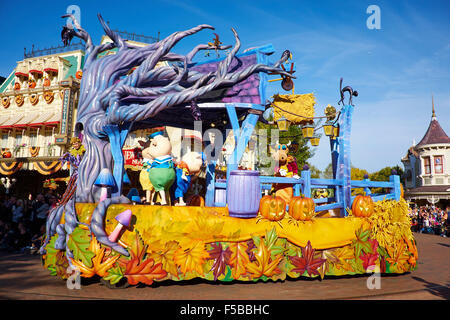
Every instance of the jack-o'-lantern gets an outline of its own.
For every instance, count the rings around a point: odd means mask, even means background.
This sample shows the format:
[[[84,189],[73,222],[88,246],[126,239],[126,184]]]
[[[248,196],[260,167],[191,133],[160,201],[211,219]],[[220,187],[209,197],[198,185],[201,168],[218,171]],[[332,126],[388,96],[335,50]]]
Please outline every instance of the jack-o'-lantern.
[[[5,158],[11,158],[12,155],[10,151],[5,151],[2,153],[2,157]]]
[[[36,81],[32,80],[31,79],[28,83],[30,89],[31,87],[31,89],[36,87]]]
[[[296,220],[303,221],[308,221],[312,219],[316,215],[315,206],[313,199],[302,196],[297,197],[293,197],[289,205],[289,215]]]
[[[280,197],[273,195],[274,196],[267,195],[262,197],[260,201],[259,212],[261,216],[271,221],[278,221],[284,218],[286,211],[286,204],[284,200]]]
[[[374,206],[373,199],[368,195],[357,195],[354,200],[352,206],[352,212],[354,216],[359,217],[370,217],[370,216],[374,211]]]
[[[82,79],[83,72],[80,70],[78,70],[75,75],[77,79]]]
[[[50,79],[46,78],[45,78],[43,82],[43,84],[46,88],[47,87],[51,85],[51,83]]]
[[[21,86],[19,82],[15,82],[14,86],[14,90],[20,90]]]

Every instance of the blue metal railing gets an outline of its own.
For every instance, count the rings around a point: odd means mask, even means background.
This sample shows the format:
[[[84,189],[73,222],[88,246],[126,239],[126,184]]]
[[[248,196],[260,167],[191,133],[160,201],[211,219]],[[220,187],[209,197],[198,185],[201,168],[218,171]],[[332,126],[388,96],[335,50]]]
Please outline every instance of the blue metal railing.
[[[341,215],[346,217],[347,213],[342,200],[342,192],[344,181],[341,179],[312,179],[310,175],[310,171],[302,171],[299,179],[283,177],[264,176],[260,176],[261,192],[271,189],[273,184],[279,183],[286,184],[291,184],[294,190],[294,196],[299,196],[303,194],[307,197],[311,197],[312,189],[334,189],[334,196],[326,198],[313,199],[316,204],[315,212],[337,209],[341,209]],[[375,202],[383,199],[392,200],[400,200],[400,177],[397,175],[390,175],[390,181],[371,181],[367,179],[361,180],[351,180],[350,186],[352,189],[357,188],[364,188],[366,194],[371,196]],[[391,192],[384,194],[372,194],[369,188],[383,188],[390,189]],[[226,192],[227,182],[216,182],[214,186],[216,190],[222,190]],[[226,206],[226,204],[215,202],[215,206]],[[351,196],[352,203],[356,196]],[[348,207],[351,208],[351,202]]]

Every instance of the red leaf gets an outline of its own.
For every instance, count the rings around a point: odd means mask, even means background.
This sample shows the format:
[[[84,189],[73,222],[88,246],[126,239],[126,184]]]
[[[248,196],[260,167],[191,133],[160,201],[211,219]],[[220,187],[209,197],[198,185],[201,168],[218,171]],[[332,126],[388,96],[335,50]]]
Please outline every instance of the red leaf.
[[[368,239],[368,241],[369,241],[371,245],[372,251],[373,254],[377,253],[378,245],[378,241],[375,239]]]
[[[248,254],[250,262],[256,261],[256,258],[254,252],[252,250],[253,248],[257,248],[256,247],[253,240],[250,240],[246,242],[248,247],[246,251],[247,255]]]
[[[219,245],[213,244],[211,244],[213,248],[209,251],[208,251],[210,255],[210,258],[215,259],[214,263],[211,269],[213,272],[214,276],[214,280],[218,280],[217,279],[221,274],[225,274],[226,266],[229,265],[230,259],[232,253],[229,247],[225,250],[224,251],[221,243],[217,244]]]
[[[306,270],[310,276],[314,274],[315,275],[320,275],[318,269],[322,264],[326,262],[326,259],[319,258],[315,259],[314,258],[315,249],[312,248],[310,241],[309,240],[305,248],[301,248],[302,253],[302,257],[293,256],[289,258],[291,262],[296,268],[290,270],[296,272],[303,274]]]
[[[363,266],[365,270],[367,270],[369,266],[375,265],[375,263],[378,257],[378,253],[374,254],[365,254],[365,253],[359,257],[363,262]]]

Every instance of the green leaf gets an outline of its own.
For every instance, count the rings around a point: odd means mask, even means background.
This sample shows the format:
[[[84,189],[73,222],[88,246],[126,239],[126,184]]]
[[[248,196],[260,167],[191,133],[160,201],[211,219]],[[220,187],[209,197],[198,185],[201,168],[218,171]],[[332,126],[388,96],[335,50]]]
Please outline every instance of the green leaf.
[[[119,282],[123,277],[123,272],[119,265],[117,267],[109,269],[108,271],[108,275],[103,278],[103,279],[108,281],[113,285]]]
[[[90,232],[77,226],[69,236],[69,240],[67,241],[67,245],[74,255],[74,259],[82,261],[84,265],[90,268],[92,267],[92,258],[96,255],[89,250],[91,239]]]
[[[301,251],[301,247],[296,246],[296,245],[289,242],[287,242],[287,248],[286,255],[289,256],[295,256],[302,257]]]
[[[45,262],[44,266],[50,269],[49,267],[51,266],[55,266],[56,264],[57,257],[56,255],[59,250],[55,249],[55,243],[58,237],[58,234],[55,234],[50,240],[48,244],[47,244],[45,248],[46,250],[46,255]],[[56,268],[55,271],[56,273]]]
[[[258,236],[252,236],[252,239],[255,245],[256,246],[258,247],[260,243],[261,238]]]
[[[378,246],[377,250],[380,255],[386,257],[388,257],[388,254],[386,250],[384,250],[386,249],[380,246]]]
[[[361,226],[356,232],[356,239],[352,241],[353,246],[355,250],[355,257],[360,257],[362,252],[368,253],[372,253],[372,248],[371,243],[367,240],[369,240],[370,230],[363,231]]]
[[[268,250],[270,250],[275,243],[278,237],[277,236],[275,227],[268,231],[266,233],[265,240],[265,244]]]
[[[232,271],[230,267],[231,266],[227,266],[227,271],[225,277],[221,280],[227,282],[234,280],[233,276],[232,275]]]
[[[49,266],[48,269],[50,271],[50,275],[55,276],[57,275],[56,267],[53,265],[51,266]]]

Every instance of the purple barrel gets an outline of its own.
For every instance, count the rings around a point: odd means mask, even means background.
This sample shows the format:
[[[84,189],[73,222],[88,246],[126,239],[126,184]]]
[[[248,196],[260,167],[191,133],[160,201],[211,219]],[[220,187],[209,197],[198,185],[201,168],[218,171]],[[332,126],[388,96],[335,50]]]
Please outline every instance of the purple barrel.
[[[258,171],[242,170],[234,170],[230,172],[229,180],[227,184],[227,199],[229,216],[241,218],[253,218],[257,216],[261,197],[260,180]]]

